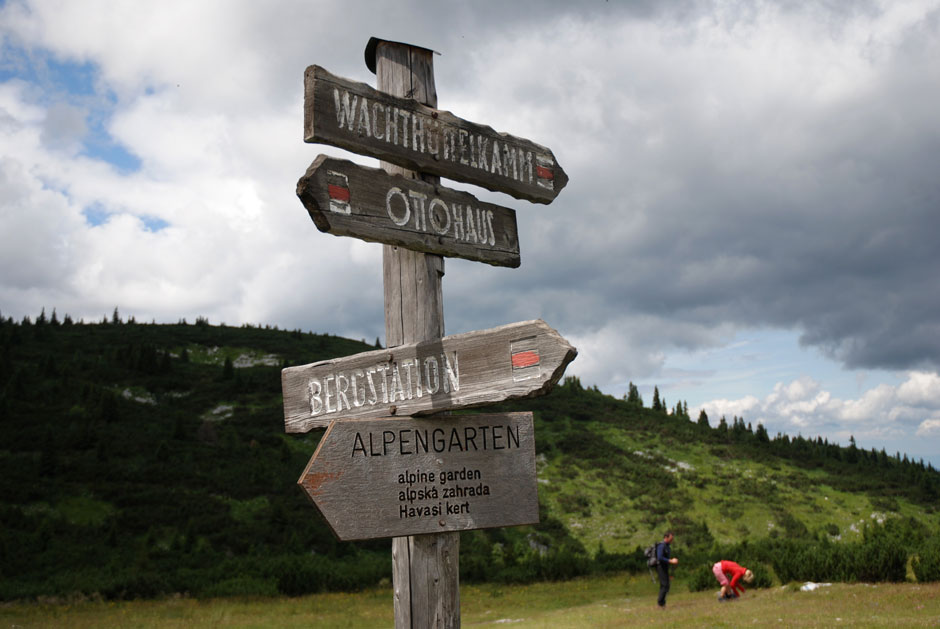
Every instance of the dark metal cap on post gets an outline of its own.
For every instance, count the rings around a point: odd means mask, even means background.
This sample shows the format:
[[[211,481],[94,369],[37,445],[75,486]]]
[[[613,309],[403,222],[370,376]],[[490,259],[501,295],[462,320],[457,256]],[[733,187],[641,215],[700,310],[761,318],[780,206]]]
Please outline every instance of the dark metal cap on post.
[[[371,37],[368,42],[364,54],[365,62],[368,69],[374,74],[376,73],[376,51],[379,44],[384,42],[408,46],[420,50],[424,50],[434,54],[440,55],[440,53],[431,49],[406,43],[383,39],[375,37]]]

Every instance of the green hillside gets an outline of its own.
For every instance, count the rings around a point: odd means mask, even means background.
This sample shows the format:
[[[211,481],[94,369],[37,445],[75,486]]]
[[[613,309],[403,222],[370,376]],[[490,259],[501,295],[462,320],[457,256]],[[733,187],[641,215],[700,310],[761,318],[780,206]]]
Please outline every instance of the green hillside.
[[[601,543],[608,552],[630,552],[667,527],[684,536],[687,545],[711,540],[725,545],[760,538],[799,538],[824,536],[832,541],[861,539],[865,526],[895,518],[913,519],[935,529],[940,520],[936,507],[940,477],[932,467],[879,452],[840,447],[823,441],[782,436],[771,438],[760,425],[755,429],[736,417],[729,426],[723,417],[714,428],[682,415],[656,411],[584,388],[571,377],[551,396],[517,405],[538,410],[541,421],[538,426],[540,498],[586,548],[596,549]]]
[[[89,325],[42,314],[37,320],[0,321],[0,600],[80,593],[111,598],[148,597],[177,592],[195,595],[288,594],[360,588],[390,578],[390,541],[338,543],[295,483],[323,433],[284,434],[280,390],[280,368],[374,349],[373,345],[325,335],[256,327],[212,326],[202,318],[194,324],[158,325],[123,321],[116,310],[112,317]],[[940,522],[935,506],[940,490],[940,473],[907,457],[767,433],[736,418],[728,422],[689,421],[679,405],[668,414],[656,398],[650,410],[635,397],[615,399],[570,378],[547,397],[499,405],[498,410],[535,410],[541,523],[537,526],[465,532],[461,536],[461,576],[466,581],[532,581],[614,569],[645,570],[638,547],[648,545],[667,527],[677,531],[676,553],[688,559],[687,579],[719,551],[750,557],[765,567],[763,580],[797,578],[783,558],[806,552],[821,558],[836,544],[841,555],[862,558],[842,571],[847,580],[861,578],[866,558],[881,553],[885,579],[910,565],[921,578],[940,572],[930,561]]]

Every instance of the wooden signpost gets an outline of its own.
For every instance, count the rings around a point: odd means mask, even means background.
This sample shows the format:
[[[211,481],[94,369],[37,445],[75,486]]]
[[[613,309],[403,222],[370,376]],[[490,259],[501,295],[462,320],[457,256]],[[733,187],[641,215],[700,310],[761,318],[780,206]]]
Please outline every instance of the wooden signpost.
[[[443,255],[516,268],[521,262],[514,211],[441,187],[440,175],[538,203],[550,203],[569,180],[548,148],[438,110],[431,50],[372,37],[366,48],[366,65],[376,73],[378,89],[334,75],[315,65],[305,72],[304,141],[325,143],[383,160],[383,172],[320,155],[298,184],[297,193],[320,231],[383,243],[383,277],[387,349],[282,370],[286,432],[299,432],[329,426],[299,482],[341,540],[392,536],[395,628],[459,627],[459,530],[538,523],[532,414],[448,415],[444,412],[549,392],[578,352],[540,319],[444,338],[442,289]]]
[[[449,112],[435,109],[410,98],[402,98],[332,74],[320,66],[312,65],[305,70],[305,142],[330,144],[354,152],[379,158],[400,166],[473,184],[538,203],[550,203],[567,183],[568,178],[549,149],[531,141],[495,131],[490,127],[463,120]]]
[[[405,247],[417,251],[484,262],[497,266],[518,267],[520,263],[519,245],[515,212],[511,209],[477,200],[473,195],[397,175],[390,175],[383,170],[364,167],[351,162],[320,155],[297,184],[297,193],[318,229],[324,232]]]
[[[329,425],[331,421],[373,417],[418,415],[491,404],[509,399],[537,396],[549,391],[576,355],[576,350],[544,321],[534,320],[412,344],[284,369],[282,375],[286,433],[295,433]]]
[[[463,415],[458,418],[391,418],[357,421],[338,421],[331,424],[298,482],[341,540],[369,539],[538,523],[533,416],[527,412],[480,415]]]

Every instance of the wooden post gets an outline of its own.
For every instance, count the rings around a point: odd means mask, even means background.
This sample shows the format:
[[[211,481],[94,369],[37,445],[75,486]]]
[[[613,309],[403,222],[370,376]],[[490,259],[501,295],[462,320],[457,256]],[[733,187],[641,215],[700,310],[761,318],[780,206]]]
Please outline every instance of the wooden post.
[[[460,627],[459,588],[459,532],[393,538],[392,544],[395,629],[454,628]],[[387,245],[383,245],[383,273],[386,339],[387,347],[442,338],[444,334],[442,283],[444,265],[442,257]],[[376,73],[378,89],[396,96],[413,98],[430,107],[437,107],[431,50],[383,40],[376,48]],[[425,176],[382,162],[383,168],[390,173],[419,178],[431,184],[440,182],[438,177]]]

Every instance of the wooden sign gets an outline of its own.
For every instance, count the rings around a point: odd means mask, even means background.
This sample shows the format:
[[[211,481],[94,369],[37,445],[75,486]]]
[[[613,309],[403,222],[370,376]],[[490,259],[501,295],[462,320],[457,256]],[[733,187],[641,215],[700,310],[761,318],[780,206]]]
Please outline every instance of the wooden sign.
[[[412,99],[393,96],[361,83],[333,75],[321,67],[314,65],[307,68],[305,74],[304,141],[312,143],[325,143],[390,162],[406,168],[470,183],[538,203],[551,203],[569,179],[549,149],[525,139],[497,132],[490,127],[462,120],[451,113],[423,105]]]
[[[480,201],[468,193],[452,190],[417,180],[389,174],[384,170],[364,167],[351,162],[320,155],[298,182],[297,193],[318,229],[324,232],[402,247],[418,251],[485,262],[497,266],[518,267],[520,263],[519,243],[515,213],[512,209]]]
[[[298,482],[340,540],[358,540],[538,523],[538,508],[533,417],[531,412],[418,418],[394,418],[332,422]]]
[[[429,414],[490,404],[513,398],[533,397],[547,393],[561,377],[567,364],[577,356],[577,350],[542,320],[532,320],[485,330],[449,336],[440,339],[357,354],[353,356],[282,369],[282,381],[286,433],[297,433],[328,425],[332,420]]]

